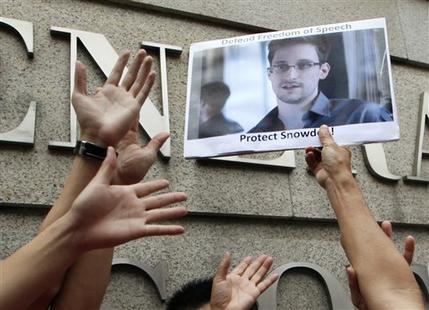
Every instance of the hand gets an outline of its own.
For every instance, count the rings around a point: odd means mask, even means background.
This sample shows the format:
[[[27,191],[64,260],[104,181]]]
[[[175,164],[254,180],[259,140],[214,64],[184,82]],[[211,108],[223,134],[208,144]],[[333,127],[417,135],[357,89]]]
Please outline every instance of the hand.
[[[357,275],[353,267],[349,265],[346,269],[348,276],[349,286],[351,294],[351,298],[354,306],[360,310],[364,310],[368,309],[365,301],[360,291]],[[404,251],[403,256],[410,266],[411,265],[413,258],[415,247],[415,239],[411,236],[406,236],[404,244]],[[392,226],[389,221],[382,221],[381,227],[384,232],[388,237],[392,239],[393,235]]]
[[[116,63],[103,87],[97,89],[95,95],[91,96],[87,94],[87,79],[85,66],[79,62],[76,63],[76,74],[75,85],[72,97],[72,101],[80,127],[81,133],[81,139],[96,143],[115,147],[128,131],[138,118],[139,111],[147,97],[155,79],[155,72],[151,70],[152,62],[152,58],[146,55],[145,50],[140,50],[136,56],[120,86],[118,85],[129,57],[129,52],[125,52],[120,55]]]
[[[85,250],[112,247],[140,237],[159,235],[169,235],[180,234],[184,232],[183,226],[173,225],[158,225],[152,223],[183,217],[187,212],[184,207],[175,207],[167,209],[159,209],[172,204],[186,200],[187,196],[183,193],[166,193],[155,196],[145,197],[160,190],[165,189],[168,185],[167,180],[161,180],[124,186],[110,185],[115,172],[116,158],[114,149],[109,146],[107,156],[97,174],[76,199],[70,210],[65,216],[71,225],[81,248]]]
[[[278,275],[274,274],[264,279],[263,279],[272,265],[273,261],[271,257],[263,255],[252,262],[252,257],[245,258],[232,272],[228,273],[231,262],[231,254],[225,253],[224,257],[218,268],[217,272],[213,280],[213,284],[210,304],[212,310],[240,310],[251,309],[260,295],[278,279]]]
[[[149,169],[157,158],[157,153],[164,143],[169,137],[169,133],[161,133],[157,135],[143,148],[140,147],[138,129],[138,120],[136,120],[124,137],[118,144],[118,162],[115,176],[113,182],[114,184],[127,185],[139,182],[143,179]]]
[[[305,157],[308,167],[315,176],[318,183],[325,189],[328,182],[345,179],[352,177],[351,166],[351,153],[349,149],[337,145],[334,141],[326,125],[322,125],[319,130],[319,137],[323,147],[321,152],[313,147],[309,147],[305,149],[306,157]]]

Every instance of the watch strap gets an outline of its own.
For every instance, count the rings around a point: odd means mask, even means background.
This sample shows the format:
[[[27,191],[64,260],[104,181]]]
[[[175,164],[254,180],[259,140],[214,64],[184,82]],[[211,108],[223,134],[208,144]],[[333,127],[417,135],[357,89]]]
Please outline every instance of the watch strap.
[[[107,155],[107,148],[99,146],[93,143],[86,141],[79,141],[81,140],[77,141],[76,146],[74,150],[74,154],[82,156],[86,156],[100,160],[104,160]]]

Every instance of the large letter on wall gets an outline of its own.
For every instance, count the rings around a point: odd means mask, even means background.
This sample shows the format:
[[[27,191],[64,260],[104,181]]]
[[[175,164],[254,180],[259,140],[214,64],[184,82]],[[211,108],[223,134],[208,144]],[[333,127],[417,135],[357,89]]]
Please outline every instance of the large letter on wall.
[[[364,144],[362,147],[365,163],[368,169],[372,175],[382,180],[390,182],[396,182],[400,180],[402,176],[395,175],[391,173],[388,168],[385,154],[383,144],[379,143],[375,143],[373,144]]]
[[[9,143],[30,145],[34,144],[35,127],[36,109],[36,102],[31,101],[24,120],[14,129],[4,133],[0,133],[0,143]],[[0,17],[0,27],[4,26],[16,32],[23,40],[25,44],[29,59],[33,57],[33,24],[30,22],[6,18]]]
[[[181,55],[182,51],[181,47],[151,42],[142,42],[140,47],[150,50],[159,51],[160,67],[161,86],[162,102],[162,106],[164,118],[164,122],[160,123],[158,119],[151,117],[157,113],[155,106],[153,105],[144,104],[141,111],[140,116],[140,124],[145,124],[145,125],[155,129],[156,132],[164,131],[168,132],[170,131],[169,122],[168,87],[167,78],[167,73],[166,54],[168,53],[177,57]],[[165,149],[166,153],[170,154],[170,149]]]
[[[75,66],[77,58],[77,40],[79,39],[105,75],[109,75],[118,57],[119,56],[103,34],[88,32],[65,28],[55,27],[51,27],[51,34],[66,34],[70,35],[70,99],[74,87],[75,71]],[[162,116],[157,110],[150,99],[151,98],[147,98],[143,109],[145,113],[141,113],[140,120],[141,125],[151,139],[158,133],[162,131],[168,131],[169,126],[165,126],[169,121],[169,116],[166,112]],[[50,141],[49,148],[74,149],[77,138],[77,121],[75,113],[70,100],[70,142],[64,142]],[[166,157],[170,157],[170,139],[161,147],[161,153]],[[152,122],[143,122],[149,118]],[[124,74],[128,71],[125,68]]]
[[[422,176],[422,161],[425,157],[429,157],[429,148],[428,144],[425,149],[423,144],[425,128],[427,124],[429,129],[429,93],[425,91],[422,95],[422,100],[420,108],[418,127],[417,135],[416,152],[416,157],[413,171],[414,175],[410,176],[410,175],[404,177],[404,181],[409,183],[413,182],[416,183],[429,184],[429,176]]]
[[[341,285],[337,279],[319,266],[311,263],[291,263],[280,266],[271,272],[277,274],[281,277],[286,271],[294,269],[308,269],[315,272],[320,277],[322,282],[328,291],[332,310],[354,310],[354,307],[351,302],[348,294]],[[273,310],[277,309],[277,289],[279,281],[279,279],[258,298],[258,310]]]
[[[420,264],[412,264],[411,266],[414,273],[416,279],[418,283],[426,301],[427,302],[429,298],[429,266]]]
[[[145,262],[139,261],[132,261],[126,258],[117,258],[112,261],[112,267],[121,265],[122,266],[129,266],[133,268],[136,268],[141,271],[148,275],[155,285],[156,288],[162,301],[166,301],[166,287],[167,271],[167,267],[165,261],[161,260],[157,266],[153,268]],[[103,303],[101,307],[102,310],[113,310],[113,308],[108,305]]]
[[[216,160],[230,162],[245,163],[247,164],[260,165],[276,167],[280,167],[289,169],[293,169],[296,167],[295,160],[295,155],[294,151],[284,151],[279,157],[272,159],[258,159],[248,158],[237,156],[231,156],[212,158],[209,160]]]

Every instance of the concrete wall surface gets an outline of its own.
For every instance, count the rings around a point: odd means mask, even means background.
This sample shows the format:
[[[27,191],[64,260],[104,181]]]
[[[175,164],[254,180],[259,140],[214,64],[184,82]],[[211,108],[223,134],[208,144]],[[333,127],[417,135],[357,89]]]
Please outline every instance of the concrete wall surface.
[[[389,171],[401,177],[413,175],[418,116],[422,93],[429,90],[429,2],[421,0],[331,1],[228,1],[115,0],[109,1],[45,0],[0,0],[0,17],[32,22],[34,30],[34,58],[28,58],[22,41],[15,33],[0,25],[0,133],[12,130],[23,120],[31,100],[37,102],[35,144],[31,147],[0,144],[0,257],[6,257],[33,237],[43,217],[60,193],[73,158],[70,152],[48,150],[49,141],[67,141],[69,136],[70,38],[49,33],[53,26],[103,34],[117,52],[128,48],[135,55],[142,41],[156,42],[182,47],[181,57],[167,57],[167,65],[172,153],[169,161],[159,159],[148,173],[146,180],[165,178],[169,180],[171,190],[188,192],[189,198],[186,204],[191,213],[183,222],[187,233],[179,237],[150,238],[133,242],[115,249],[115,257],[126,257],[155,266],[161,259],[167,261],[167,296],[193,278],[212,275],[224,251],[232,251],[235,262],[247,255],[269,254],[273,256],[275,267],[290,262],[310,262],[321,266],[337,278],[346,290],[347,282],[344,266],[348,263],[339,243],[339,234],[334,215],[325,194],[307,172],[302,150],[295,152],[296,168],[288,169],[214,161],[184,160],[183,155],[183,141],[189,47],[191,43],[242,35],[263,31],[287,29],[386,16],[391,54],[399,59],[392,64],[393,80],[401,134],[401,140],[383,144]],[[395,243],[401,248],[403,239],[408,233],[416,236],[418,243],[414,261],[423,264],[429,263],[429,185],[382,181],[368,170],[361,147],[352,147],[354,168],[366,199],[377,220],[387,219],[396,223]],[[161,309],[162,305],[150,280],[133,269],[120,267],[113,272],[106,300],[114,309]],[[281,278],[278,297],[279,309],[329,309],[329,302],[323,287],[314,274],[293,272]],[[84,47],[79,43],[78,58],[88,66],[89,90],[104,82],[104,76]],[[162,108],[160,84],[158,79],[150,97],[160,112]],[[425,159],[422,168],[425,176],[429,178],[429,160]],[[159,56],[154,52],[155,68],[159,72]],[[274,158],[282,153],[260,155],[264,158]],[[429,146],[429,130],[426,130],[425,147]],[[141,143],[146,143],[148,139],[145,135]]]

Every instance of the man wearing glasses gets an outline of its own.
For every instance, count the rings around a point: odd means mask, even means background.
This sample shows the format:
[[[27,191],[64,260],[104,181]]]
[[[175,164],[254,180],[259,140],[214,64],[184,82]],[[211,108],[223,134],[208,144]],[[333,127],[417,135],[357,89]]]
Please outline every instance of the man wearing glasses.
[[[268,76],[277,99],[278,106],[269,112],[249,133],[276,131],[307,128],[318,128],[323,124],[334,126],[361,123],[393,121],[392,114],[378,103],[372,103],[357,99],[328,99],[319,89],[319,80],[325,79],[330,71],[330,66],[327,61],[330,50],[329,44],[325,36],[308,36],[295,38],[271,41],[268,46],[268,58],[270,66],[268,70]]]

